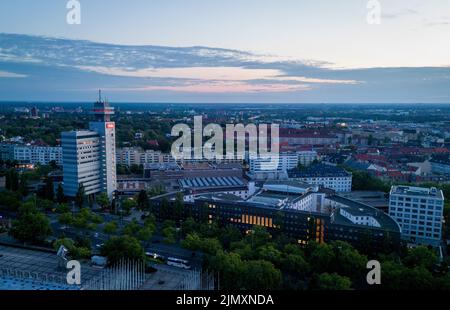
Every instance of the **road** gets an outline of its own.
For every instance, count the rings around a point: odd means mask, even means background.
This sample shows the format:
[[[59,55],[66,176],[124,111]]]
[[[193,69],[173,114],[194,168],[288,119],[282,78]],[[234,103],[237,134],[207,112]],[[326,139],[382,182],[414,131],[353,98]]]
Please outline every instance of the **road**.
[[[144,247],[146,252],[156,253],[166,257],[173,257],[188,260],[193,268],[201,268],[202,264],[202,253],[190,251],[183,248],[178,244],[167,244],[163,243],[163,237],[156,233],[153,237],[151,242],[147,242]],[[58,221],[58,214],[49,214],[52,228],[56,236],[63,234],[67,237],[73,239],[80,237],[88,238],[91,242],[92,249],[94,254],[98,254],[100,249],[99,245],[104,244],[111,236],[111,235],[103,233],[103,225],[99,225],[95,231],[70,227],[66,227],[65,225],[61,225]],[[125,225],[131,221],[130,219],[124,219],[121,222],[119,216],[101,214],[106,222],[115,220],[119,224],[118,231],[120,231]]]

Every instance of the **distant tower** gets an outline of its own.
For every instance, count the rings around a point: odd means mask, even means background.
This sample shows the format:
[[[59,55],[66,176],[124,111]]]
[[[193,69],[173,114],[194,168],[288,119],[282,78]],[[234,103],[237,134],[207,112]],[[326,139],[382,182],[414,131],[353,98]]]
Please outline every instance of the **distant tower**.
[[[112,197],[112,195],[117,188],[116,169],[116,162],[115,123],[111,121],[111,115],[114,115],[114,108],[110,107],[108,102],[102,99],[101,89],[99,92],[99,96],[98,101],[94,103],[94,107],[91,113],[95,115],[95,121],[89,123],[90,130],[97,132],[100,136],[101,152],[101,167],[103,183],[103,187],[102,190],[108,194],[108,196]]]

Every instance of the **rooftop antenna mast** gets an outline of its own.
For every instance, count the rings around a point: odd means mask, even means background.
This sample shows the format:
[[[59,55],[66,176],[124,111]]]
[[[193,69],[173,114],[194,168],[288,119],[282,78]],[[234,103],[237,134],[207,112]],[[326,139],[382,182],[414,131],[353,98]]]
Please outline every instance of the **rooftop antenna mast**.
[[[101,89],[99,89],[99,102],[103,101],[102,100],[101,95]]]

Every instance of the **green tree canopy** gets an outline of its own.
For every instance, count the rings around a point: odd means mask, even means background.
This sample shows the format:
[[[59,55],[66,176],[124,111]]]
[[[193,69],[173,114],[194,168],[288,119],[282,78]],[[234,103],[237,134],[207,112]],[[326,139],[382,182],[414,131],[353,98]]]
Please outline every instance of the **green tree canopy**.
[[[246,289],[251,290],[264,290],[277,289],[281,286],[282,276],[280,270],[276,269],[273,264],[264,260],[246,261],[244,273],[245,282],[244,284]]]
[[[22,242],[39,243],[43,242],[47,237],[51,235],[52,231],[50,224],[50,220],[44,214],[40,212],[34,207],[34,208],[30,205],[28,208],[24,209],[19,213],[19,217],[13,221],[12,227],[10,231],[10,235],[16,239]]]
[[[135,238],[127,235],[123,236],[113,237],[107,241],[101,249],[102,255],[108,257],[108,265],[113,265],[123,259],[131,260],[136,261],[141,260],[141,261],[145,260],[145,252],[139,241]]]
[[[102,209],[107,209],[109,207],[110,203],[109,198],[107,194],[108,193],[103,192],[98,195],[97,194],[96,200],[97,204],[101,206]]]
[[[320,290],[350,290],[352,285],[352,283],[350,279],[346,277],[341,276],[335,273],[330,274],[328,273],[322,273],[324,274],[320,274],[317,278],[317,281],[316,288]]]

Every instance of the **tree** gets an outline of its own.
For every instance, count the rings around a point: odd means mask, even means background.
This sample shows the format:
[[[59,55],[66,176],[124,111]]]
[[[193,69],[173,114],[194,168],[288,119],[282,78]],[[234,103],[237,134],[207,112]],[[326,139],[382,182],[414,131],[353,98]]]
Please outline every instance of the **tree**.
[[[156,231],[156,219],[154,215],[152,214],[150,214],[150,215],[146,217],[144,222],[144,226],[149,227],[153,229],[153,231]]]
[[[150,206],[149,199],[147,192],[145,190],[141,190],[138,195],[137,200],[137,205],[138,209],[143,210],[148,210]]]
[[[244,285],[247,290],[271,290],[278,289],[281,285],[282,278],[281,271],[275,268],[273,264],[267,261],[263,260],[257,260],[255,261],[249,261],[245,263],[245,267],[244,274],[245,281]]]
[[[211,269],[219,273],[220,281],[221,286],[220,289],[236,290],[240,290],[243,288],[246,281],[244,273],[245,269],[245,264],[237,253],[228,253],[220,251],[215,255],[209,258],[209,265]]]
[[[186,237],[181,243],[182,246],[187,249],[195,251],[200,249],[201,240],[200,236],[196,233],[189,233]]]
[[[182,220],[183,216],[184,206],[184,198],[183,193],[177,193],[176,198],[174,205],[174,214],[175,220],[179,221]]]
[[[171,218],[170,205],[170,204],[166,197],[163,197],[161,201],[160,208],[160,217],[163,219],[169,219]]]
[[[68,204],[64,203],[62,203],[58,205],[57,212],[62,214],[65,213],[70,213],[71,211],[71,210]]]
[[[188,217],[182,224],[182,234],[183,236],[187,236],[187,235],[198,231],[199,228],[197,227],[199,226],[197,222],[191,217]]]
[[[81,209],[84,205],[85,201],[85,189],[83,184],[81,183],[80,182],[78,190],[76,194],[75,201],[76,206]]]
[[[382,285],[383,289],[394,290],[424,290],[432,289],[435,282],[432,273],[423,266],[417,266],[412,268],[405,266],[400,263],[389,260],[382,263]],[[438,284],[440,279],[436,279]]]
[[[270,242],[271,238],[271,236],[264,227],[256,226],[254,226],[252,231],[246,236],[246,241],[250,243],[252,247],[253,248],[255,248],[265,245]]]
[[[12,227],[10,231],[10,235],[16,239],[22,242],[39,243],[43,242],[47,237],[51,235],[52,231],[49,219],[42,212],[38,212],[36,208],[31,208],[24,211],[20,213],[18,219],[14,221]]]
[[[406,266],[411,267],[423,267],[429,270],[432,270],[434,265],[437,261],[437,257],[434,251],[430,250],[423,246],[421,246],[410,250],[409,251],[406,257],[404,258],[404,262]]]
[[[122,232],[124,235],[135,236],[136,236],[141,227],[137,222],[136,220],[133,220],[125,226]]]
[[[103,228],[104,233],[109,234],[113,234],[117,232],[118,226],[117,222],[113,221],[105,224],[104,229]]]
[[[433,288],[433,284],[434,280],[433,276],[430,271],[423,267],[419,266],[414,268],[405,268],[402,277],[404,280],[403,289],[410,290],[429,290]]]
[[[43,197],[46,199],[53,201],[55,196],[54,190],[54,186],[53,179],[49,177],[47,177],[45,182],[44,193]]]
[[[101,206],[102,209],[106,209],[108,208],[110,203],[108,195],[104,192],[103,192],[98,195],[97,194],[96,200],[97,204]]]
[[[39,199],[37,202],[40,208],[46,211],[50,211],[54,210],[54,202],[51,200],[43,199]]]
[[[261,246],[257,249],[258,257],[259,258],[268,261],[269,261],[276,265],[280,264],[282,257],[282,252],[275,248],[276,247],[272,244],[269,244]]]
[[[91,251],[90,247],[86,246],[76,246],[75,242],[72,239],[68,238],[61,238],[63,239],[58,239],[54,244],[54,249],[57,251],[62,244],[69,252],[69,254],[72,258],[76,259],[85,258],[89,258],[91,255]]]
[[[27,196],[29,192],[28,187],[28,181],[27,177],[23,172],[20,177],[20,181],[18,187],[18,189],[20,193],[23,197],[25,197]]]
[[[59,223],[63,225],[69,225],[73,224],[74,219],[73,218],[72,214],[69,212],[65,212],[67,213],[62,213],[58,218]]]
[[[317,281],[316,288],[320,290],[350,290],[352,284],[349,278],[341,276],[335,273],[331,274],[327,273],[322,273],[324,274],[320,274],[317,278]]]
[[[150,241],[153,235],[154,231],[151,226],[144,226],[144,227],[140,229],[137,233],[137,237],[138,239],[147,243]]]
[[[108,263],[110,266],[115,264],[123,259],[135,261],[145,261],[145,253],[144,249],[136,238],[126,235],[124,236],[113,237],[107,241],[101,249],[101,255],[108,257]]]
[[[304,275],[310,271],[310,266],[306,260],[303,255],[293,254],[289,254],[284,258],[283,258],[281,266],[282,266],[282,269],[292,274]]]
[[[21,204],[21,201],[19,193],[15,192],[7,191],[0,191],[0,205],[3,207],[1,208],[8,211],[12,211],[14,212],[18,210]]]
[[[340,241],[336,241],[331,244],[334,252],[335,259],[333,263],[333,269],[331,269],[341,275],[346,276],[354,280],[363,279],[364,275],[367,271],[366,266],[367,262],[369,261],[367,257],[362,255],[349,244],[345,242]]]
[[[60,204],[64,203],[66,200],[63,187],[61,183],[59,183],[57,188],[56,197],[57,202]]]
[[[172,221],[165,221],[163,224],[162,230],[161,232],[164,237],[164,242],[168,244],[171,244],[176,243],[176,230]]]
[[[134,198],[130,198],[128,199],[124,199],[122,202],[122,209],[125,213],[127,215],[131,214],[131,210],[137,206],[136,200],[132,199]]]
[[[371,176],[368,172],[364,171],[352,171],[352,190],[363,190],[378,191],[389,192],[390,188],[390,185],[385,183],[381,180],[375,177]]]
[[[235,242],[241,240],[242,236],[241,232],[235,227],[233,226],[228,226],[221,230],[221,232],[218,237],[219,237],[220,242],[222,243],[225,248],[229,248],[232,242]],[[183,228],[185,224],[186,223],[183,223]]]
[[[5,188],[8,190],[13,191],[17,191],[19,187],[19,177],[17,172],[15,168],[12,168],[8,170],[5,177]]]
[[[312,248],[309,258],[309,262],[310,262],[312,266],[314,271],[321,273],[326,272],[332,270],[335,259],[335,255],[332,247],[328,244],[324,244],[310,243],[308,247]]]

